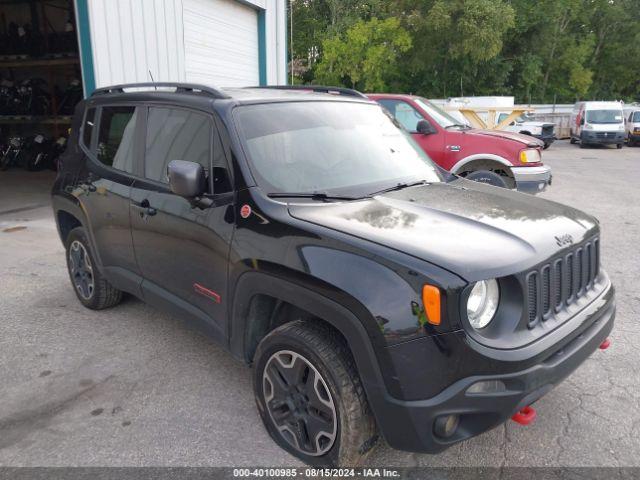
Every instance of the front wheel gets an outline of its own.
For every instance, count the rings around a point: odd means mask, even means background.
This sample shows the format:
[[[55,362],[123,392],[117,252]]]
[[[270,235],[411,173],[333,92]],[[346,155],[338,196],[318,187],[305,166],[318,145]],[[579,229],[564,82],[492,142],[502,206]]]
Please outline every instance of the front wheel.
[[[351,354],[346,344],[336,332],[315,323],[295,321],[277,328],[264,338],[258,346],[254,360],[254,389],[257,406],[263,422],[274,441],[288,452],[311,465],[335,467],[360,465],[376,443],[377,437],[375,423],[371,413]]]
[[[469,173],[465,178],[466,179],[499,187],[507,188],[507,184],[503,178],[499,175],[497,173],[486,170],[480,170]]]
[[[623,148],[623,144],[620,143],[616,145],[617,149],[621,149]]]

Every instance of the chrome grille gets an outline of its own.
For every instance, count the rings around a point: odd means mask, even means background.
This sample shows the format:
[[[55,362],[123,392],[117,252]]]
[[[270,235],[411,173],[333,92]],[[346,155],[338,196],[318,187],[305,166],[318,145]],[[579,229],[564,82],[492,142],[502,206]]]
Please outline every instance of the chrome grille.
[[[525,277],[527,297],[528,325],[531,329],[540,321],[545,321],[555,313],[559,312],[589,293],[594,286],[595,280],[599,273],[600,260],[599,245],[599,239],[595,238],[588,241],[557,258],[526,273]]]

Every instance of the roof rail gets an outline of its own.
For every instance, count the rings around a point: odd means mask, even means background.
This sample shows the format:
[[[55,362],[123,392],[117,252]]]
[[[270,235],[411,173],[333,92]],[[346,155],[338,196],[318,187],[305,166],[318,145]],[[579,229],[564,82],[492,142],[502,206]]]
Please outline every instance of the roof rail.
[[[157,89],[158,87],[165,88],[175,88],[176,93],[201,93],[209,95],[216,99],[231,98],[219,89],[212,87],[203,85],[186,83],[166,82],[147,82],[145,83],[135,83],[110,86],[96,89],[92,94],[92,96],[114,93],[125,93],[125,89],[142,88],[152,88]]]
[[[356,90],[342,87],[311,85],[275,85],[273,86],[267,86],[245,87],[248,88],[275,89],[282,90],[293,90],[314,92],[357,97],[364,98],[368,98],[362,93]]]

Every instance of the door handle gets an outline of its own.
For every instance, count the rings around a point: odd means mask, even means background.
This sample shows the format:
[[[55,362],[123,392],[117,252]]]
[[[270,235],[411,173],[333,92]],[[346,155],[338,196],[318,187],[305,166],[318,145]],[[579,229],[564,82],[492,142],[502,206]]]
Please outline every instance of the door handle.
[[[155,208],[151,207],[149,202],[148,199],[144,199],[138,204],[134,202],[133,205],[136,209],[138,209],[141,217],[148,216],[153,216],[157,214],[157,210]]]

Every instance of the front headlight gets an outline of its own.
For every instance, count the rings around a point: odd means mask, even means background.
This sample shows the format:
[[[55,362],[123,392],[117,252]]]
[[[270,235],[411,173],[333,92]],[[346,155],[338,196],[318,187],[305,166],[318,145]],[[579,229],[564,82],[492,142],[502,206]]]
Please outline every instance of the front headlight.
[[[541,162],[541,156],[539,150],[535,149],[525,149],[520,152],[520,161],[523,163],[536,163]]]
[[[584,127],[585,130],[593,130],[594,127],[590,124],[585,124]]]
[[[621,131],[625,131],[625,126],[623,125],[619,125],[619,126],[618,130]]]
[[[497,310],[499,301],[499,287],[496,279],[490,279],[477,282],[472,289],[467,301],[467,316],[471,325],[476,329],[481,329],[487,326],[494,316]]]

